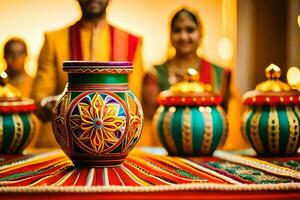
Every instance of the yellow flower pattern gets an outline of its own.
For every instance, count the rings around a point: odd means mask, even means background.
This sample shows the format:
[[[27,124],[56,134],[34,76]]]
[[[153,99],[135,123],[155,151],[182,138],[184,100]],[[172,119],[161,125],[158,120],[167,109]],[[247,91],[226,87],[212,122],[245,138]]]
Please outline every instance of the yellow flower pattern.
[[[125,125],[125,117],[118,115],[120,108],[118,104],[106,102],[102,99],[101,95],[97,91],[89,103],[82,102],[78,104],[79,115],[73,115],[71,121],[73,120],[73,125],[77,126],[81,131],[77,136],[77,140],[84,146],[90,150],[95,153],[102,153],[103,151],[117,143],[119,139],[118,134]],[[81,123],[78,124],[79,120]]]
[[[59,101],[56,106],[54,112],[54,119],[55,121],[54,126],[55,126],[53,130],[54,130],[54,133],[58,141],[58,143],[63,143],[64,145],[68,145],[68,139],[67,132],[63,130],[65,130],[65,113],[67,109],[69,101],[70,101],[70,93],[65,93]]]
[[[133,97],[128,94],[126,95],[129,108],[130,116],[130,121],[129,123],[131,128],[129,129],[127,137],[128,138],[125,149],[126,148],[128,148],[130,151],[138,141],[140,137],[141,133],[143,117],[142,109],[141,107]]]

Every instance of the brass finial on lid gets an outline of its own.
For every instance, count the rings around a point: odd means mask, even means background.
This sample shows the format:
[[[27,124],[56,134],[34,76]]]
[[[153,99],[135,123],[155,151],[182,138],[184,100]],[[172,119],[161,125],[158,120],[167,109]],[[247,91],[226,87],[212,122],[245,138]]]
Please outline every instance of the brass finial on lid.
[[[256,86],[256,90],[264,92],[272,91],[273,92],[287,91],[291,90],[291,88],[288,84],[281,81],[279,79],[281,75],[281,70],[278,66],[274,64],[270,64],[265,70],[265,74],[268,80],[265,81],[261,83]]]
[[[275,80],[280,78],[281,74],[281,69],[276,65],[272,63],[272,64],[269,65],[265,70],[265,76],[269,79],[274,80],[275,78]]]
[[[198,71],[193,68],[188,68],[185,72],[184,77],[184,81],[179,82],[172,86],[170,88],[171,91],[177,93],[199,93],[204,92],[211,91],[211,86],[209,85],[205,85],[204,83],[200,82],[200,76]]]

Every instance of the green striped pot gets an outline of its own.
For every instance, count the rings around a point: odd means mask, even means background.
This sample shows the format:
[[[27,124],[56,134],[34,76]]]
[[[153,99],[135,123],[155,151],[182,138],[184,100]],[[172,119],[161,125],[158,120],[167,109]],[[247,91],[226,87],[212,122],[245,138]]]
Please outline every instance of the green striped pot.
[[[156,112],[153,120],[155,129],[159,135],[161,142],[170,155],[188,156],[211,155],[217,148],[219,146],[223,145],[225,141],[227,133],[227,120],[223,109],[219,106],[166,106],[162,105]]]
[[[241,131],[246,140],[250,143],[257,153],[258,155],[267,156],[289,156],[295,154],[299,147],[299,141],[300,129],[299,125],[300,121],[300,113],[299,109],[300,103],[300,92],[294,89],[287,83],[280,81],[281,69],[277,66],[271,63],[265,70],[265,75],[267,80],[260,83],[256,86],[255,90],[249,91],[243,95],[243,103],[247,106],[242,118],[242,122]]]
[[[82,166],[107,167],[120,165],[123,161],[129,152],[139,140],[142,128],[143,120],[143,112],[140,103],[128,87],[128,74],[133,70],[131,62],[89,62],[71,61],[69,62],[64,62],[64,69],[68,74],[69,80],[64,92],[61,96],[56,105],[52,123],[55,136],[58,143],[64,151],[71,159],[75,165]]]
[[[21,100],[15,101],[0,102],[0,154],[18,154],[22,153],[24,149],[28,146],[34,137],[35,133],[36,133],[37,119],[33,113],[36,107],[32,99],[23,98]]]
[[[279,105],[273,106],[269,105],[247,106],[246,110],[243,115],[242,120],[242,133],[252,146],[259,155],[270,156],[286,156],[295,154],[299,146],[300,142],[299,138],[300,132],[300,113],[299,104],[297,105],[289,104],[291,105]]]

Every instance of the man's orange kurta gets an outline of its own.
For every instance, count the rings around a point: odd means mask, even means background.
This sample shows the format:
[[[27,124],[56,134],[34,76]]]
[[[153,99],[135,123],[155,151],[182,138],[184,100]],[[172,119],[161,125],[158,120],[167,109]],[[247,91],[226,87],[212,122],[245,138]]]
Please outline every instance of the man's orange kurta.
[[[21,92],[22,96],[27,97],[29,97],[30,96],[33,82],[33,78],[26,73],[24,72],[12,78],[10,76],[10,78],[8,83],[12,85],[16,88]]]
[[[67,81],[67,74],[63,70],[62,65],[64,61],[71,59],[70,50],[70,33],[69,35],[70,26],[57,31],[51,32],[45,34],[45,41],[39,56],[38,65],[38,71],[33,85],[32,94],[32,98],[39,104],[42,99],[46,97],[60,94],[63,90]],[[82,60],[107,61],[112,60],[112,54],[114,54],[116,58],[115,60],[122,60],[122,56],[116,57],[122,54],[122,51],[128,51],[128,49],[124,49],[124,44],[129,41],[125,39],[129,36],[135,37],[135,36],[110,25],[105,21],[103,21],[95,28],[82,25],[80,28],[80,36],[82,56]],[[129,85],[131,89],[138,98],[140,98],[141,85],[143,73],[142,57],[141,52],[141,39],[138,38],[138,42],[133,57],[134,72],[129,75]],[[42,126],[41,133],[37,142],[37,146],[46,147],[57,146],[49,123],[47,126]],[[111,35],[112,27],[115,32],[116,32],[113,45]]]

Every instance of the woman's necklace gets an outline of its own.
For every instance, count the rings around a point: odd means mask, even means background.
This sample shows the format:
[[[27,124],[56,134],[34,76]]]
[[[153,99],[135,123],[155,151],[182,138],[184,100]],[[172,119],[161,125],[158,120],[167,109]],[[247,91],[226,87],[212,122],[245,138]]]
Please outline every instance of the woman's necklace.
[[[175,63],[170,63],[168,66],[168,80],[170,85],[172,85],[176,83],[184,80],[184,74],[187,68],[193,68],[198,71],[200,66],[200,59],[192,66],[184,67],[179,65],[173,64]]]

